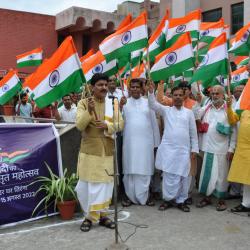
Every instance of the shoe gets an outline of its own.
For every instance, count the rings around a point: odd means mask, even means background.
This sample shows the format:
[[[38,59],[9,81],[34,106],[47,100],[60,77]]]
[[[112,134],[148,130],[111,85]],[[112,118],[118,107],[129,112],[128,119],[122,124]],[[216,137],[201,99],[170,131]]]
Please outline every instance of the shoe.
[[[248,208],[244,206],[241,204],[231,209],[231,212],[250,212],[250,208]]]
[[[188,197],[190,198],[186,199],[184,203],[187,205],[192,205],[193,203],[193,201],[192,197]]]

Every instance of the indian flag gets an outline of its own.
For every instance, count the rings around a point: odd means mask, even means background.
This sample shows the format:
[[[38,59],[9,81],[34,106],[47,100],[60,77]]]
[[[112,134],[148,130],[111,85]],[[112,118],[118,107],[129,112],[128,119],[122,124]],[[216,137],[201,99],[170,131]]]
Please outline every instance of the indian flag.
[[[202,22],[200,26],[200,37],[199,41],[202,42],[210,43],[217,37],[222,34],[222,33],[224,29],[224,21],[225,20],[221,19],[217,22]]]
[[[43,52],[41,48],[37,48],[33,50],[22,54],[17,56],[16,55],[17,61],[17,66],[18,68],[30,66],[37,66],[41,64],[42,62],[42,54]]]
[[[145,48],[144,48],[142,49],[141,49],[131,52],[131,66],[133,67],[137,65],[141,62],[143,53],[144,50],[145,52]]]
[[[149,60],[150,62],[154,62],[155,61],[155,57],[163,51],[166,47],[166,32],[167,32],[169,16],[168,11],[167,11],[166,15],[163,17],[160,23],[153,34],[152,35],[149,40],[148,52],[149,54]]]
[[[115,59],[123,57],[129,57],[131,52],[142,48],[146,47],[148,42],[147,25],[147,20],[145,11],[131,23],[125,27],[117,31],[113,34],[107,37],[99,46],[100,50],[105,57],[107,62],[109,62]]]
[[[207,80],[211,79],[219,75],[227,75],[228,73],[228,61],[227,42],[226,35],[224,32],[210,44],[208,52],[204,57],[202,61],[199,65],[191,80],[191,83],[197,81],[202,80],[200,81],[204,82]],[[204,84],[203,87],[205,87]]]
[[[237,111],[238,110],[250,110],[250,79],[249,79],[245,86],[243,91],[237,103],[236,104],[235,110]]]
[[[247,67],[245,66],[242,67],[236,70],[231,73],[231,84],[233,88],[236,86],[241,85],[245,85],[247,83],[249,76],[249,72],[248,74]]]
[[[250,46],[250,42],[249,38],[250,30],[250,23],[249,23],[238,31],[235,35],[235,36],[233,40],[231,48],[229,49],[229,53],[233,53],[235,55],[249,56]]]
[[[34,96],[34,100],[39,108],[42,108],[47,106],[53,102],[61,98],[65,95],[71,92],[77,92],[85,81],[82,70],[81,63],[78,56],[73,40],[71,36],[68,36],[60,46],[54,53],[51,58],[45,61],[38,69],[33,76],[33,85],[34,87],[33,92]]]
[[[143,63],[139,65],[138,65],[134,68],[132,70],[132,78],[145,78],[146,80],[146,69],[144,64]]]
[[[95,54],[95,53],[94,49],[90,49],[85,55],[80,58],[81,63],[82,63],[89,58]]]
[[[4,105],[6,103],[22,89],[21,81],[20,80],[17,75],[17,71],[15,70],[10,70],[6,76],[0,81],[0,105]]]
[[[104,57],[101,52],[102,51],[98,51],[96,54],[84,62],[83,61],[82,67],[86,81],[89,82],[94,74],[99,73],[104,73],[108,76],[111,76],[117,73],[116,60],[112,60],[111,62],[107,63]]]
[[[188,32],[190,32],[192,40],[193,41],[197,41],[199,37],[200,24],[201,20],[201,10],[196,10],[192,12],[191,12],[187,15],[183,17],[179,18],[174,18],[170,19],[169,23],[169,27],[167,33],[167,46],[171,46],[178,38],[181,34]]]
[[[116,30],[119,30],[125,27],[131,23],[132,21],[132,15],[129,13],[121,22],[117,28]]]
[[[167,49],[160,54],[156,57],[156,61],[152,68],[150,72],[151,73],[151,77],[154,81],[165,80],[171,76],[180,73],[193,67],[194,67],[194,61],[192,45],[191,40],[189,33],[184,33],[184,34],[180,36],[173,46]]]
[[[237,67],[241,67],[247,65],[249,62],[249,57],[246,57],[240,61],[237,65]]]

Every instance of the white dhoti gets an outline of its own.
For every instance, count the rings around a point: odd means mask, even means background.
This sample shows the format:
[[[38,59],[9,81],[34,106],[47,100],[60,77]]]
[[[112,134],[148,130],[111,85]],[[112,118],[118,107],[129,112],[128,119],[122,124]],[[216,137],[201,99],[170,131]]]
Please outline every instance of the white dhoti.
[[[149,188],[151,179],[151,175],[147,175],[129,174],[124,174],[123,181],[125,189],[126,194],[131,201],[136,204],[145,205],[147,201],[149,194]]]
[[[75,190],[82,209],[84,212],[84,216],[87,218],[91,219],[93,221],[98,221],[99,218],[101,213],[107,213],[107,211],[111,202],[113,191],[113,186],[114,186],[113,182],[107,183],[100,183],[88,182],[80,180],[79,180],[76,186]]]
[[[227,179],[229,168],[229,163],[225,154],[217,154],[209,153],[205,152],[203,160],[202,168],[200,177],[199,186],[199,192],[204,194],[207,196],[213,195],[218,198],[224,198],[228,190],[228,185]]]
[[[184,203],[184,201],[188,198],[189,182],[189,176],[185,177],[169,173],[165,172],[163,172],[162,188],[163,192],[163,198],[164,200],[169,201],[175,199],[176,203],[181,204],[179,203]]]
[[[242,205],[245,207],[250,208],[250,186],[248,185],[244,185],[243,188],[243,194]]]

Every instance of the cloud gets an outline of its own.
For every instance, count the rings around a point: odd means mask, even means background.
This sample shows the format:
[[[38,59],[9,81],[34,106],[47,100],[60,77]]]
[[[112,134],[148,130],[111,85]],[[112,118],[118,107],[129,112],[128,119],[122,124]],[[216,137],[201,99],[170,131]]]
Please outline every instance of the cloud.
[[[0,0],[0,8],[12,9],[17,10],[23,11],[40,13],[54,15],[72,6],[78,6],[80,7],[93,9],[105,11],[112,12],[117,9],[117,5],[125,1],[121,0],[106,0],[108,1],[102,0],[47,0],[31,0],[33,1],[27,0]],[[142,2],[142,0],[133,0],[137,2]]]

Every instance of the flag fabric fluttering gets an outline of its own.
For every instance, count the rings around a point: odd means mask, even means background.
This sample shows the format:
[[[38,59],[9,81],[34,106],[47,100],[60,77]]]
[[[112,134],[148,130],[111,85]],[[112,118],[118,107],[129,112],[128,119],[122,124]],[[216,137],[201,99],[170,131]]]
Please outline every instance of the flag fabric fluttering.
[[[197,68],[197,70],[195,71],[190,83],[198,81],[202,81],[204,87],[206,88],[208,86],[204,86],[206,81],[212,79],[217,76],[220,75],[228,75],[229,68],[228,67],[228,61],[227,42],[226,35],[224,32],[218,37],[210,44],[209,49],[207,53],[204,57],[202,61]]]
[[[17,68],[25,67],[30,66],[37,66],[41,64],[42,62],[42,52],[43,54],[42,48],[37,48],[35,49],[22,54],[16,56],[17,62]]]
[[[236,111],[245,110],[250,110],[250,79],[248,79],[248,80],[239,99],[236,104],[235,109]]]
[[[242,67],[236,70],[231,73],[231,84],[232,88],[233,88],[239,85],[245,85],[247,83],[249,76],[249,72],[248,74],[247,67],[245,66]]]
[[[82,63],[87,59],[94,55],[95,53],[94,49],[90,49],[85,55],[80,58],[81,63]]]
[[[239,30],[235,35],[235,36],[232,41],[232,44],[228,52],[231,53],[233,53],[235,55],[247,56],[249,55],[250,47],[250,41],[249,37],[250,33],[250,23],[248,23],[248,24]]]
[[[111,76],[117,73],[116,60],[112,60],[111,62],[107,63],[104,57],[101,52],[102,51],[98,51],[97,53],[90,58],[84,62],[83,61],[82,67],[86,81],[89,82],[94,74],[99,73],[104,73],[108,76]]]
[[[151,72],[151,76],[154,81],[165,80],[171,76],[182,73],[182,72],[191,68],[194,67],[194,58],[191,40],[190,35],[189,33],[183,33],[179,38],[172,47],[169,48],[165,50],[156,57],[156,59],[155,63],[151,69],[150,74]]]
[[[144,64],[143,63],[139,65],[138,65],[132,69],[132,78],[145,78],[146,80],[146,69]]]
[[[224,21],[225,20],[221,19],[217,22],[202,22],[200,26],[200,37],[199,42],[203,42],[210,43],[217,37],[222,34],[222,33],[224,29]]]
[[[146,13],[144,12],[128,25],[121,29],[116,31],[115,33],[107,37],[99,46],[100,50],[108,63],[114,59],[118,59],[122,57],[126,57],[129,58],[131,52],[142,48],[146,47],[148,43],[147,20]]]
[[[188,32],[190,32],[191,38],[194,44],[192,45],[195,45],[197,40],[199,39],[199,34],[201,18],[201,11],[200,9],[190,12],[190,13],[183,17],[170,19],[169,23],[169,27],[167,33],[167,47],[171,46],[178,38],[181,34]]]
[[[33,83],[33,88],[34,100],[39,108],[42,108],[61,98],[65,95],[71,92],[78,92],[81,87],[85,81],[81,65],[73,40],[71,36],[68,36],[60,46],[49,59],[44,62],[33,75],[32,79]]]
[[[166,37],[168,26],[169,19],[169,15],[168,11],[167,11],[165,16],[162,19],[160,23],[150,38],[149,41],[148,50],[150,63],[155,61],[155,57],[165,49],[166,49]]]
[[[6,103],[22,89],[22,85],[20,80],[17,74],[17,71],[15,70],[10,70],[4,77],[0,82],[0,105],[4,105]]]

